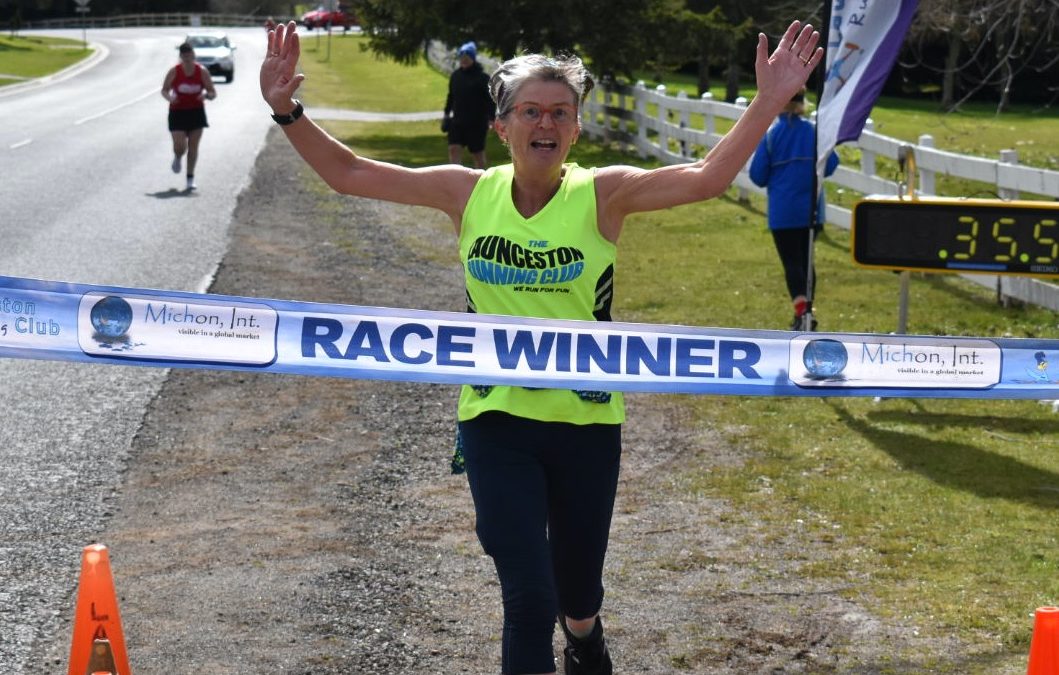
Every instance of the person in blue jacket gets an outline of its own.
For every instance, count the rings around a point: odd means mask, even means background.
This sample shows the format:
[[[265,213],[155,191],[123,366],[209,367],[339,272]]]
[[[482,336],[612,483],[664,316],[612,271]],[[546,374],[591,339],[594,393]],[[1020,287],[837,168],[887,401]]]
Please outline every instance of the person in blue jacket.
[[[805,117],[804,89],[792,98],[761,140],[751,161],[749,176],[756,185],[767,188],[768,225],[784,270],[786,283],[794,311],[791,330],[815,329],[817,321],[813,319],[810,326],[803,326],[803,315],[813,312],[809,281],[811,275],[813,289],[816,284],[815,269],[810,269],[809,242],[823,229],[825,201],[821,189],[814,222],[810,229],[810,209],[816,161],[815,125]],[[826,163],[825,176],[831,176],[838,164],[838,156],[833,150]]]

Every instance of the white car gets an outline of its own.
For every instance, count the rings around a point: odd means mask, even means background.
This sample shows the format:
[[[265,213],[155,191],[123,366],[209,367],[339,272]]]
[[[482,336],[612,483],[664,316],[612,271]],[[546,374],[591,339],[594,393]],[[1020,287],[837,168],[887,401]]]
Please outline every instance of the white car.
[[[189,33],[184,40],[192,46],[195,52],[196,61],[209,70],[210,74],[215,76],[224,75],[226,82],[230,83],[234,78],[235,67],[234,62],[234,54],[235,46],[231,45],[226,33],[215,31],[203,31],[205,32]]]

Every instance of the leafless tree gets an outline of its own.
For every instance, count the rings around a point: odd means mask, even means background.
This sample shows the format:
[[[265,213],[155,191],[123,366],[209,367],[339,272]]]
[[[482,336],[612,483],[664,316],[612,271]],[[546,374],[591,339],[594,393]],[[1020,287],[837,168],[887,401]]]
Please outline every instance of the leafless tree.
[[[912,60],[901,65],[920,67],[939,73],[942,80],[942,106],[947,110],[954,110],[984,89],[993,89],[998,93],[997,112],[1003,112],[1011,102],[1012,86],[1020,74],[1049,71],[1059,65],[1059,0],[921,0],[918,13],[911,30]],[[933,63],[928,54],[940,42],[945,48],[944,64]],[[1059,94],[1059,89],[1053,89],[1053,94]]]

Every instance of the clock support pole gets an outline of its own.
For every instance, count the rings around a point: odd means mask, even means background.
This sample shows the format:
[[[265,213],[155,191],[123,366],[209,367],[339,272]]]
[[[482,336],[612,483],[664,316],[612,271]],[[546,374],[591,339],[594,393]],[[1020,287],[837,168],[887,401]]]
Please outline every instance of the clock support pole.
[[[917,175],[913,145],[902,145],[898,152],[898,161],[902,179],[898,184],[898,197],[903,199],[907,196],[910,200],[916,200],[915,183]],[[910,271],[904,270],[899,273],[900,281],[897,334],[903,334],[907,333],[910,276]]]

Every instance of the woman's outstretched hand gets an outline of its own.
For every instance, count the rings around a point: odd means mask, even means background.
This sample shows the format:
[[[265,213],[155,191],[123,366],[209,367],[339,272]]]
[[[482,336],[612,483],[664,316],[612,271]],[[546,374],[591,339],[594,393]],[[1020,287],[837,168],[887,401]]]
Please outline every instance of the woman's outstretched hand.
[[[817,46],[821,35],[808,24],[803,27],[800,21],[794,21],[788,28],[771,56],[768,53],[768,39],[763,33],[759,35],[755,68],[759,97],[764,97],[779,107],[786,104],[801,88],[823,58],[825,51]]]
[[[280,24],[268,32],[267,52],[260,70],[260,85],[262,96],[276,114],[288,114],[294,107],[293,99],[294,93],[304,78],[303,74],[295,73],[300,53],[300,46],[295,23],[292,21],[286,24]]]

